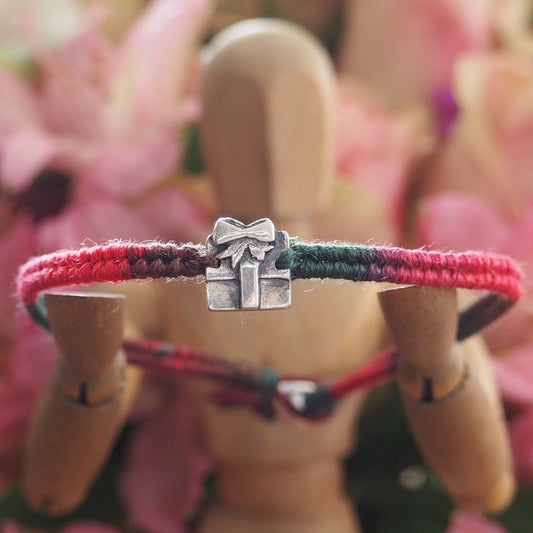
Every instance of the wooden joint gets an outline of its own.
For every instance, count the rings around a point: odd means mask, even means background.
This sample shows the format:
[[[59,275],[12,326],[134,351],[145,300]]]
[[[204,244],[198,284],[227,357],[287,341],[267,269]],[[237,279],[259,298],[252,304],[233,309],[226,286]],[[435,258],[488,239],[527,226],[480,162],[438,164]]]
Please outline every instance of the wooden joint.
[[[101,407],[114,402],[120,397],[125,386],[126,376],[126,360],[124,352],[118,352],[112,365],[104,372],[95,378],[77,375],[72,370],[69,365],[67,360],[61,357],[59,358],[57,368],[57,381],[61,391],[66,395],[69,400],[77,404],[93,408]]]
[[[424,369],[417,367],[405,362],[400,361],[397,377],[398,383],[402,391],[413,399],[422,403],[436,403],[445,401],[451,398],[463,387],[469,376],[469,370],[468,365],[462,358],[450,364],[429,369]]]

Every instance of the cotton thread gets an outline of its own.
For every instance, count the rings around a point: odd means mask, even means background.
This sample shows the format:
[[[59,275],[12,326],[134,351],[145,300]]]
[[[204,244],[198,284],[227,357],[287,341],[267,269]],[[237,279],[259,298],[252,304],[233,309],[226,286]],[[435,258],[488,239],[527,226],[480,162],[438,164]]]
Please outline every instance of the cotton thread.
[[[366,282],[383,282],[433,287],[487,290],[488,294],[459,313],[457,339],[462,340],[477,332],[509,309],[522,295],[522,273],[516,263],[506,256],[473,252],[453,253],[386,247],[329,243],[304,243],[293,240],[289,249],[282,253],[275,264],[278,269],[290,269],[293,279],[326,278]],[[355,390],[377,384],[393,377],[397,364],[398,354],[392,349],[387,350],[345,377],[327,385],[305,377],[280,376],[272,369],[254,369],[207,354],[185,348],[152,341],[125,341],[123,345],[129,361],[148,368],[210,378],[225,386],[212,397],[221,405],[246,405],[267,419],[274,416],[273,401],[278,397],[299,416],[315,419],[329,415],[338,401]],[[113,241],[102,246],[84,247],[76,251],[61,251],[34,258],[21,267],[17,280],[18,295],[34,320],[45,327],[49,327],[44,303],[39,294],[53,288],[99,282],[119,282],[124,280],[193,277],[204,275],[207,267],[218,267],[219,259],[207,254],[204,245],[153,242],[145,243]],[[314,392],[307,393],[306,411],[297,411],[279,385],[302,382],[315,385]]]

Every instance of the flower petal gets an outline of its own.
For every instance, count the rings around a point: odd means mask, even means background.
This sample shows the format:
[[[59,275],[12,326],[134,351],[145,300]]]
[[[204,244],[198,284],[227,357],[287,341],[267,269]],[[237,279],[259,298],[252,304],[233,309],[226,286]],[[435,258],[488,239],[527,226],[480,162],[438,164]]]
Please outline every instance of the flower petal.
[[[65,527],[62,531],[62,533],[119,533],[119,530],[107,524],[96,522],[74,522]]]
[[[337,121],[336,169],[342,179],[373,194],[384,206],[388,213],[392,227],[396,230],[402,225],[407,191],[413,176],[413,165],[428,151],[432,143],[424,115],[415,112],[402,114],[392,112],[373,94],[359,84],[342,80],[339,86]]]
[[[483,200],[470,195],[452,192],[447,192],[433,195],[423,200],[420,205],[419,216],[419,227],[422,237],[422,242],[441,248],[458,251],[475,250],[500,250],[504,247],[510,231],[506,225],[490,207]]]
[[[104,197],[87,195],[82,201],[72,204],[59,215],[53,219],[48,219],[39,226],[36,231],[37,246],[39,251],[48,251],[65,248],[77,248],[86,240],[101,243],[113,239],[124,239],[145,240],[153,237],[150,233],[149,226],[135,209]]]
[[[389,102],[401,105],[411,102],[425,102],[437,89],[450,85],[453,68],[458,56],[466,51],[485,49],[490,46],[492,35],[492,0],[474,0],[466,3],[456,0],[435,0],[429,3],[421,0],[374,0],[370,2],[353,2],[351,16],[353,23],[348,26],[341,58],[341,68],[343,72],[351,74],[368,83],[387,98]]]
[[[28,316],[20,314],[14,328],[16,335],[16,341],[13,347],[2,362],[0,374],[0,403],[2,407],[0,411],[0,492],[2,484],[15,479],[20,475],[20,462],[27,426],[38,396],[50,373],[57,349],[50,335],[33,324]]]
[[[23,531],[18,525],[15,521],[8,520],[1,525],[0,533],[23,533]]]
[[[112,98],[109,117],[114,121],[118,115],[118,123],[128,127],[137,126],[141,127],[147,122],[159,122],[168,123],[171,110],[177,111],[177,105],[184,88],[186,69],[190,62],[194,45],[199,37],[199,33],[209,11],[209,2],[205,0],[155,0],[149,4],[145,11],[131,30],[120,52],[115,69],[116,74],[111,82]]]
[[[460,109],[459,121],[449,144],[445,146],[436,164],[431,170],[432,182],[439,181],[441,186],[469,191],[486,199],[495,209],[509,218],[524,215],[533,192],[532,182],[530,178],[531,158],[531,144],[533,140],[533,75],[529,61],[509,55],[496,54],[469,54],[457,61],[455,77],[455,93]]]
[[[168,129],[147,136],[143,134],[137,138],[125,139],[120,142],[103,145],[92,162],[80,174],[80,179],[85,180],[93,186],[110,195],[128,198],[138,196],[177,169],[180,152],[180,145],[173,131]]]
[[[0,134],[4,135],[15,127],[25,126],[26,127],[39,125],[40,121],[36,97],[30,85],[24,82],[20,79],[5,72],[0,72]]]
[[[158,238],[180,242],[203,242],[212,230],[212,223],[198,201],[184,193],[179,187],[170,184],[159,189],[136,206],[136,210],[150,226],[151,238]]]
[[[169,403],[139,426],[133,435],[123,472],[119,484],[120,491],[129,516],[134,526],[149,533],[185,533],[184,520],[197,503],[202,491],[204,477],[209,469],[206,457],[197,448],[197,429],[194,411],[183,397]]]
[[[493,365],[495,369],[495,375],[505,404],[514,408],[533,408],[533,342],[516,348],[510,353],[504,356],[493,359]]]
[[[462,510],[457,510],[453,513],[451,522],[446,532],[447,533],[506,533],[506,530],[502,526],[487,518],[478,514]]]
[[[15,277],[19,266],[32,255],[34,248],[34,230],[30,220],[23,218],[12,222],[11,227],[4,232],[0,237],[0,254],[2,265],[2,274],[0,277],[0,343],[4,343],[8,344],[12,339],[14,334],[14,322],[16,302],[14,297],[15,289]]]
[[[19,191],[28,186],[37,176],[61,151],[58,141],[51,135],[37,129],[21,129],[4,138],[0,145],[1,154],[0,163],[0,174],[3,184],[11,189]]]
[[[519,482],[529,484],[533,483],[533,409],[531,407],[522,413],[514,416],[509,425],[509,433],[512,449],[516,476]]]

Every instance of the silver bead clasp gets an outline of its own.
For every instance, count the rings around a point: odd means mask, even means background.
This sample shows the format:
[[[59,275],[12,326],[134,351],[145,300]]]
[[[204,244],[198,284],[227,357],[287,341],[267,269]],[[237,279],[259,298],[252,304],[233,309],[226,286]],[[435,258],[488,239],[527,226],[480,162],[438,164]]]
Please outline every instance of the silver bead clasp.
[[[266,217],[247,225],[229,217],[217,219],[212,234],[206,239],[207,253],[216,256],[220,261],[220,266],[216,268],[210,267],[206,268],[207,301],[209,310],[255,310],[288,308],[291,304],[290,269],[277,270],[275,263],[283,251],[289,248],[289,235],[283,231],[276,231],[273,222]]]

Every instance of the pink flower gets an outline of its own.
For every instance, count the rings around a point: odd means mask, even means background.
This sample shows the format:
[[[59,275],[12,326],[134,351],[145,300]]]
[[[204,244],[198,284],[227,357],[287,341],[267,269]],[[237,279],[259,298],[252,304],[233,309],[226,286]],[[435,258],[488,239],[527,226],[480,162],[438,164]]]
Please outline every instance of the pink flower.
[[[169,172],[176,161],[176,129],[180,116],[180,107],[186,67],[192,59],[193,44],[207,11],[205,0],[189,0],[183,3],[172,0],[157,0],[149,5],[142,16],[118,45],[113,45],[94,27],[89,26],[84,32],[55,53],[44,50],[37,55],[43,73],[38,88],[16,88],[14,82],[7,80],[11,89],[7,95],[15,98],[3,100],[3,107],[12,107],[22,98],[30,105],[26,120],[20,120],[11,130],[3,148],[2,172],[4,183],[13,188],[25,187],[43,166],[43,154],[48,165],[69,172],[80,173],[108,192],[131,196],[144,190]],[[10,162],[20,160],[20,150],[24,150],[26,157],[34,152],[23,148],[35,145],[41,158],[34,157],[33,167],[21,169]],[[114,168],[108,169],[106,163],[110,158]],[[8,125],[0,123],[0,130],[5,131]]]
[[[427,167],[421,182],[426,189],[419,204],[419,225],[422,243],[458,250],[472,249],[496,251],[509,254],[519,260],[529,276],[533,275],[533,216],[530,209],[533,204],[533,181],[530,170],[533,164],[533,70],[529,63],[520,58],[505,55],[476,56],[465,57],[458,65],[455,83],[455,90],[459,103],[460,113],[457,125],[441,151]],[[489,338],[494,351],[533,340],[532,315],[532,295],[528,294],[516,310],[491,330]]]
[[[32,47],[25,34],[25,30],[30,26],[33,32],[37,34],[45,44],[53,49],[59,47],[78,33],[84,24],[84,19],[88,14],[83,2],[68,0],[3,0],[0,4],[0,64],[15,71],[30,74],[32,70]]]
[[[458,251],[473,250],[489,251],[507,254],[519,261],[525,271],[526,277],[533,275],[533,213],[527,214],[522,220],[508,221],[481,198],[468,194],[451,192],[430,195],[419,203],[418,216],[418,225],[420,241],[435,248]],[[533,315],[533,295],[529,290],[517,305],[501,319],[487,330],[486,337],[493,351],[500,352],[533,341],[533,330],[531,326]]]
[[[514,467],[518,482],[531,485],[533,481],[533,408],[531,405],[529,408],[511,417],[509,424],[509,433],[514,459]],[[528,358],[532,359],[533,353],[530,353]]]
[[[16,267],[33,254],[58,248],[78,246],[85,238],[100,242],[112,238],[180,238],[197,237],[199,227],[205,228],[203,211],[168,178],[176,169],[180,152],[178,133],[183,124],[184,94],[189,61],[194,58],[196,40],[208,11],[208,0],[154,0],[122,40],[116,44],[107,40],[98,28],[98,17],[88,17],[86,26],[56,49],[49,49],[32,23],[31,3],[23,4],[29,17],[22,29],[40,67],[38,82],[33,84],[6,72],[0,73],[0,246],[3,274],[0,284],[0,402],[0,485],[13,481],[19,473],[21,449],[28,421],[38,395],[49,374],[55,350],[51,337],[28,322],[28,317],[15,317],[13,282]]]
[[[197,422],[194,410],[185,397],[181,394],[169,401],[160,409],[141,422],[133,435],[120,482],[120,491],[130,520],[135,527],[151,533],[185,533],[185,518],[198,503],[203,490],[203,480],[209,469],[207,458],[199,451]]]
[[[468,51],[485,50],[491,47],[493,7],[493,0],[476,0],[465,2],[458,0],[439,0],[428,2],[421,0],[374,0],[370,2],[350,2],[347,25],[340,62],[342,72],[354,76],[368,84],[386,98],[388,102],[398,105],[413,103],[428,102],[434,92],[450,85],[454,64],[460,54]]]
[[[62,529],[62,533],[119,533],[119,530],[107,524],[96,522],[75,522],[70,524]]]
[[[504,55],[486,55],[464,58],[458,66],[455,86],[460,108],[459,120],[442,151],[427,168],[424,178],[427,183],[426,195],[419,201],[419,235],[422,242],[433,246],[457,250],[475,249],[506,253],[520,261],[528,280],[533,274],[533,180],[531,174],[533,163],[533,70],[530,64],[520,57]],[[533,483],[533,397],[531,393],[533,382],[533,294],[528,283],[526,296],[510,312],[484,333],[491,349],[498,357],[494,361],[496,375],[508,414],[508,425],[517,476],[520,482]]]
[[[420,204],[419,226],[422,242],[457,250],[474,249],[491,250],[509,254],[522,262],[527,274],[533,275],[533,216],[530,209],[533,204],[533,181],[530,170],[533,164],[533,70],[528,62],[518,57],[503,55],[476,55],[466,57],[459,62],[455,82],[455,92],[459,103],[460,113],[457,125],[442,150],[427,167],[421,182],[426,189]],[[498,350],[533,339],[531,323],[533,301],[529,293],[516,311],[491,331],[489,338],[493,349]]]
[[[0,411],[0,490],[9,482],[14,481],[20,473],[20,462],[25,434],[27,425],[39,394],[47,379],[52,367],[56,349],[51,336],[33,324],[27,316],[19,315],[16,324],[16,343],[3,359],[0,374],[0,403],[3,407]]]
[[[61,529],[61,533],[120,533],[117,529],[106,524],[95,522],[74,522]],[[36,532],[36,529],[23,528],[13,521],[7,521],[1,526],[0,533],[29,533]]]
[[[515,56],[491,54],[464,57],[457,65],[453,90],[459,106],[459,118],[453,133],[426,173],[425,180],[430,191],[454,190],[468,193],[485,199],[496,212],[508,219],[518,219],[527,212],[533,193],[533,183],[530,172],[532,159],[531,148],[533,141],[533,69],[529,61]]]
[[[339,92],[337,118],[337,139],[336,168],[340,178],[375,198],[381,211],[384,211],[389,233],[397,238],[402,227],[408,188],[411,184],[415,165],[432,147],[432,136],[423,115],[416,112],[392,112],[376,96],[359,84],[343,79],[339,85]]]
[[[0,528],[0,533],[19,533],[20,530],[15,522],[11,521],[6,521],[2,526],[1,530]]]
[[[457,510],[453,513],[451,521],[446,533],[506,533],[506,530],[502,526],[487,518],[477,514],[462,510]]]
[[[24,530],[15,522],[10,520],[0,524],[1,526],[0,533],[24,533]]]
[[[109,103],[111,118],[118,115],[120,124],[124,133],[128,132],[132,125],[147,127],[146,123],[164,124],[180,118],[183,91],[193,58],[192,53],[198,43],[200,32],[210,11],[209,1],[204,0],[156,0],[149,5],[144,16],[137,21],[126,37],[115,58],[114,69],[115,73],[110,77],[111,98]]]
[[[533,407],[533,388],[531,384],[533,381],[533,343],[529,344],[525,344],[516,348],[502,357],[495,358],[494,363],[498,384],[507,407],[513,413],[525,410]]]
[[[85,238],[100,241],[115,237],[143,239],[162,235],[156,224],[149,224],[150,216],[139,216],[138,208],[145,198],[165,193],[153,188],[176,170],[180,153],[178,130],[182,123],[185,81],[199,31],[208,11],[207,0],[156,0],[150,4],[121,42],[114,44],[107,40],[92,22],[82,33],[55,52],[36,46],[41,75],[37,86],[30,86],[4,72],[0,85],[0,172],[3,188],[24,198],[38,186],[38,176],[49,185],[50,176],[63,176],[63,202],[39,224],[36,234],[38,250],[79,245]],[[187,208],[190,226],[201,222],[203,214],[192,205]],[[178,224],[184,220],[169,200],[167,211],[169,221]],[[173,188],[168,199],[180,197],[178,208],[193,201]],[[177,226],[175,238],[188,234]],[[21,209],[29,207],[22,201]]]
[[[14,339],[15,325],[15,313],[16,305],[14,280],[19,266],[30,257],[34,248],[34,229],[30,220],[25,217],[20,217],[0,235],[0,254],[2,266],[2,274],[0,278],[0,352],[10,346]]]
[[[518,481],[522,483],[533,484],[533,386],[533,342],[520,346],[501,357],[495,359],[493,363],[495,367],[497,380],[508,412],[509,426],[509,433],[514,459],[514,466]]]

